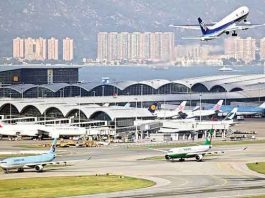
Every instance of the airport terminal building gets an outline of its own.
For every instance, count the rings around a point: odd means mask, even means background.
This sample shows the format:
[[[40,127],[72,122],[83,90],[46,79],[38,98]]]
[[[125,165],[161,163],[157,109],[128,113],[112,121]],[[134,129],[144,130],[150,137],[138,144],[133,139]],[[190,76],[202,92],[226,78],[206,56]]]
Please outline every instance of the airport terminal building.
[[[78,82],[78,70],[79,68],[75,66],[46,66],[42,65],[44,66],[23,66],[25,67],[17,66],[7,66],[0,69],[0,81],[2,85],[9,85],[28,84],[43,85],[41,84],[63,83],[74,83]]]

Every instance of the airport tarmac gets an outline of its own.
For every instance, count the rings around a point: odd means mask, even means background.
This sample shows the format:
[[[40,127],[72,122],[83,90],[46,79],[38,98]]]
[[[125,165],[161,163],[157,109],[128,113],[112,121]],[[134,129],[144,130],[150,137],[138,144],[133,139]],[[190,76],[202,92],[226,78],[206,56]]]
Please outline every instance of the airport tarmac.
[[[125,146],[113,145],[96,148],[68,148],[58,149],[59,155],[57,160],[76,159],[86,159],[91,155],[91,160],[76,163],[72,166],[62,167],[49,170],[42,173],[37,173],[32,170],[27,170],[23,173],[19,173],[1,174],[1,179],[18,178],[60,176],[84,175],[106,174],[107,173],[125,175],[150,179],[156,182],[155,186],[143,189],[112,193],[86,196],[80,196],[77,198],[90,197],[96,197],[100,198],[111,197],[129,197],[133,198],[148,197],[225,197],[248,196],[253,195],[265,194],[265,176],[249,170],[245,164],[248,162],[264,161],[265,151],[264,144],[253,144],[248,146],[248,150],[240,151],[246,145],[224,146],[215,147],[214,150],[232,150],[236,149],[236,151],[228,151],[222,155],[205,157],[203,162],[196,162],[195,159],[190,159],[183,162],[169,162],[162,160],[140,160],[147,157],[162,155],[160,152],[143,148],[139,149],[129,149]],[[5,143],[0,145],[7,149],[15,143]]]
[[[265,118],[245,118],[245,120],[243,121],[238,121],[236,122],[238,123],[230,128],[234,131],[238,130],[244,132],[253,132],[253,131],[257,133],[256,136],[259,137],[265,137]]]

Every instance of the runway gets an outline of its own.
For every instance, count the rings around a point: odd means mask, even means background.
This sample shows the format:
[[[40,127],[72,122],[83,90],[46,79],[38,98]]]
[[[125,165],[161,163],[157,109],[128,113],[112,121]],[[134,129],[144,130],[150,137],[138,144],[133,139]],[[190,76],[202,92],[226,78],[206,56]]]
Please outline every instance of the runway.
[[[34,177],[61,176],[106,174],[107,173],[125,175],[150,179],[156,182],[155,186],[143,189],[112,193],[86,196],[78,196],[78,198],[89,197],[95,197],[99,198],[108,197],[128,197],[132,198],[149,197],[196,197],[200,196],[205,197],[228,197],[245,196],[265,194],[265,176],[249,170],[245,164],[249,162],[264,161],[265,152],[264,148],[264,144],[251,144],[246,151],[238,151],[245,146],[239,145],[231,146],[220,146],[213,149],[216,150],[229,150],[222,155],[205,157],[203,162],[196,162],[193,158],[184,162],[169,162],[162,160],[142,160],[143,158],[160,155],[160,152],[146,149],[129,149],[125,147],[117,146],[109,146],[98,148],[69,148],[59,149],[60,156],[58,156],[58,160],[64,159],[87,159],[90,155],[92,159],[81,163],[76,163],[72,166],[49,170],[42,173],[36,173],[31,170],[21,173],[2,174],[0,179]]]

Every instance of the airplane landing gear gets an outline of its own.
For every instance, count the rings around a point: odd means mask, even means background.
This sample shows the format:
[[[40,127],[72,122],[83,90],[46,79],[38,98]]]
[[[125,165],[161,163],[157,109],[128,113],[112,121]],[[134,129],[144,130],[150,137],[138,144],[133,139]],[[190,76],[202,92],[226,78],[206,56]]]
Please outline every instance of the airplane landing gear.
[[[7,169],[3,169],[5,174],[8,174],[9,172],[9,170]]]
[[[184,158],[180,158],[179,161],[182,162],[186,160]]]
[[[233,31],[232,36],[236,37],[237,35],[236,31]]]

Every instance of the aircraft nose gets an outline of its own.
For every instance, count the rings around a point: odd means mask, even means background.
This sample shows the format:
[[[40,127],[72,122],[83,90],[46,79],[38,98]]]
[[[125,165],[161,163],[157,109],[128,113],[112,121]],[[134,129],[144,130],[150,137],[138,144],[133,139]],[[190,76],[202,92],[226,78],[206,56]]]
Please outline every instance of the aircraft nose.
[[[245,13],[249,13],[249,8],[245,6],[244,5],[243,9]]]

